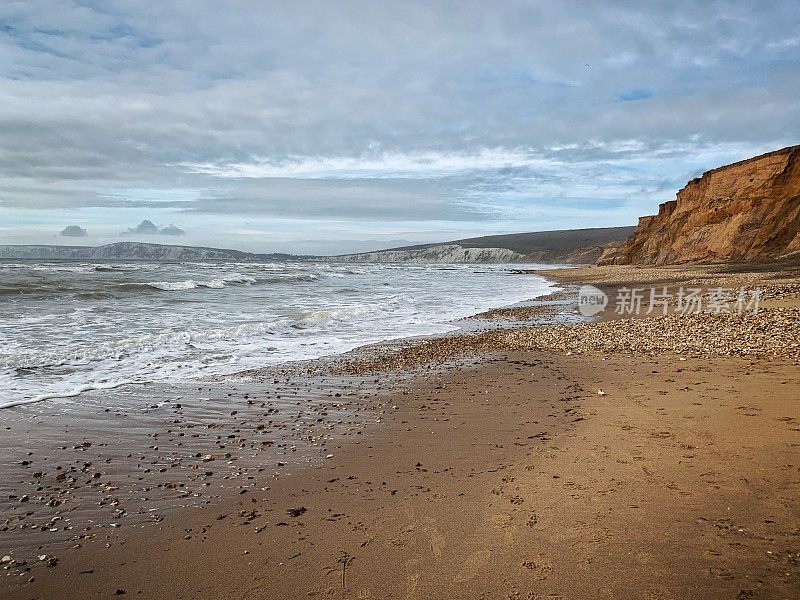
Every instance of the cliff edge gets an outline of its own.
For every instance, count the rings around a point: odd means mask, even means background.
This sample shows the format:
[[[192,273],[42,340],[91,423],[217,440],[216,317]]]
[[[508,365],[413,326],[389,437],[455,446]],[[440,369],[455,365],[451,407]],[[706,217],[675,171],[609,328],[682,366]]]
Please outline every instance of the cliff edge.
[[[677,193],[676,199],[661,204],[657,215],[641,217],[634,233],[619,246],[606,249],[597,264],[662,264],[696,262],[746,262],[769,261],[800,257],[800,144],[714,169],[691,181]]]

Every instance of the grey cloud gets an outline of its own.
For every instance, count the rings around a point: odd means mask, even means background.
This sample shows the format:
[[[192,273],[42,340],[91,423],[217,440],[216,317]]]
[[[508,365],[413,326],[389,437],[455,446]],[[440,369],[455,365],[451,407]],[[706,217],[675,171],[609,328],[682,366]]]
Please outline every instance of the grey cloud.
[[[199,199],[184,206],[184,212],[211,214],[255,214],[304,219],[323,219],[406,220],[411,221],[434,220],[477,220],[487,217],[485,211],[476,211],[456,200],[454,188],[462,187],[448,180],[367,179],[359,180],[300,180],[279,178],[235,180],[224,187],[209,190]]]
[[[41,2],[5,2],[0,9],[0,56],[4,56],[0,118],[0,206],[39,209],[86,207],[160,208],[197,216],[225,213],[320,219],[450,220],[475,221],[498,216],[511,202],[558,202],[558,190],[578,199],[596,199],[598,209],[690,172],[800,140],[800,47],[795,41],[800,20],[796,2],[735,1],[723,3],[672,2],[591,4],[580,2],[543,3],[512,0],[499,6],[479,1],[384,3],[322,1],[221,4],[208,0],[189,3],[107,2],[99,10],[78,2]],[[468,154],[495,148],[553,161],[551,165],[485,169],[471,173],[421,173],[422,180],[388,171],[341,183],[328,176],[244,180],[194,172],[186,165],[366,159],[386,152],[401,156]],[[195,190],[196,197],[188,202],[141,198],[136,191],[149,188]],[[592,178],[598,182],[593,197],[588,191]]]
[[[85,237],[88,235],[87,230],[77,225],[69,225],[60,231],[59,235],[67,237]]]
[[[138,225],[123,232],[123,235],[159,235],[176,236],[185,235],[185,231],[172,224],[165,227],[156,226],[152,221],[145,219]]]
[[[130,228],[125,231],[124,234],[147,235],[159,235],[159,229],[152,221],[148,220],[143,220],[140,224],[135,227]]]
[[[179,228],[171,224],[163,228],[158,232],[162,235],[177,236],[181,236],[187,234],[184,230]]]

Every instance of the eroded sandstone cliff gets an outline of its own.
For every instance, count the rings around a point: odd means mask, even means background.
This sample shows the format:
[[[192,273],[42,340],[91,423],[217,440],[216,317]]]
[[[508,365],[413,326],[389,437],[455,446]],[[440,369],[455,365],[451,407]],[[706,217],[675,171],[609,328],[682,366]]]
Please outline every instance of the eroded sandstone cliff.
[[[661,204],[657,215],[641,217],[634,233],[619,246],[605,251],[597,264],[661,264],[695,262],[736,262],[769,261],[800,257],[800,145],[786,148],[706,172],[679,191],[675,200]]]

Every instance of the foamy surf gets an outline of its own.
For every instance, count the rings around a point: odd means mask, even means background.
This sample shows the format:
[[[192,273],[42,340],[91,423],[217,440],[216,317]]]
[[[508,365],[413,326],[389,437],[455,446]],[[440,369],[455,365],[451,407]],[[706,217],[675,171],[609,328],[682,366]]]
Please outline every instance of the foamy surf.
[[[119,381],[104,383],[98,383],[84,384],[69,390],[65,390],[60,392],[54,392],[42,394],[29,398],[0,403],[0,409],[4,409],[27,404],[31,404],[47,400],[54,399],[69,398],[77,396],[88,391],[111,389],[126,385],[148,383],[145,381],[139,381],[121,380]]]
[[[83,393],[132,383],[182,381],[230,376],[241,371],[289,361],[305,360],[340,354],[363,345],[400,338],[443,333],[454,329],[453,320],[495,307],[513,304],[551,291],[541,277],[512,275],[514,266],[429,265],[340,265],[331,263],[183,264],[126,263],[122,265],[70,264],[68,269],[56,264],[19,264],[2,269],[4,288],[28,292],[6,294],[0,323],[3,339],[0,348],[0,409],[59,398],[79,398]]]
[[[258,280],[254,277],[243,275],[232,275],[223,277],[206,280],[195,280],[191,279],[179,281],[151,281],[144,284],[121,284],[125,286],[137,286],[142,285],[164,291],[182,291],[200,288],[221,289],[225,287],[229,284],[252,284]]]

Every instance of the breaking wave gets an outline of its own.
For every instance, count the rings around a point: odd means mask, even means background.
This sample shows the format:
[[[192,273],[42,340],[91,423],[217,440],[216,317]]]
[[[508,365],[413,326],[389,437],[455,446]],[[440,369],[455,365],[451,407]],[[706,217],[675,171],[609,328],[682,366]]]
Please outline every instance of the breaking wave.
[[[257,282],[256,278],[249,276],[239,274],[230,276],[205,280],[198,280],[190,279],[179,281],[154,281],[143,283],[122,283],[121,286],[126,287],[148,287],[163,291],[181,291],[199,288],[203,288],[220,289],[224,288],[229,284],[251,284]]]
[[[226,377],[241,371],[274,364],[340,354],[363,345],[396,338],[443,333],[455,328],[453,320],[552,291],[544,280],[538,276],[508,277],[509,266],[450,266],[447,270],[425,265],[357,265],[313,263],[202,263],[160,264],[143,262],[110,265],[89,263],[1,265],[0,320],[0,408],[59,398],[75,398],[86,392],[129,384]]]

